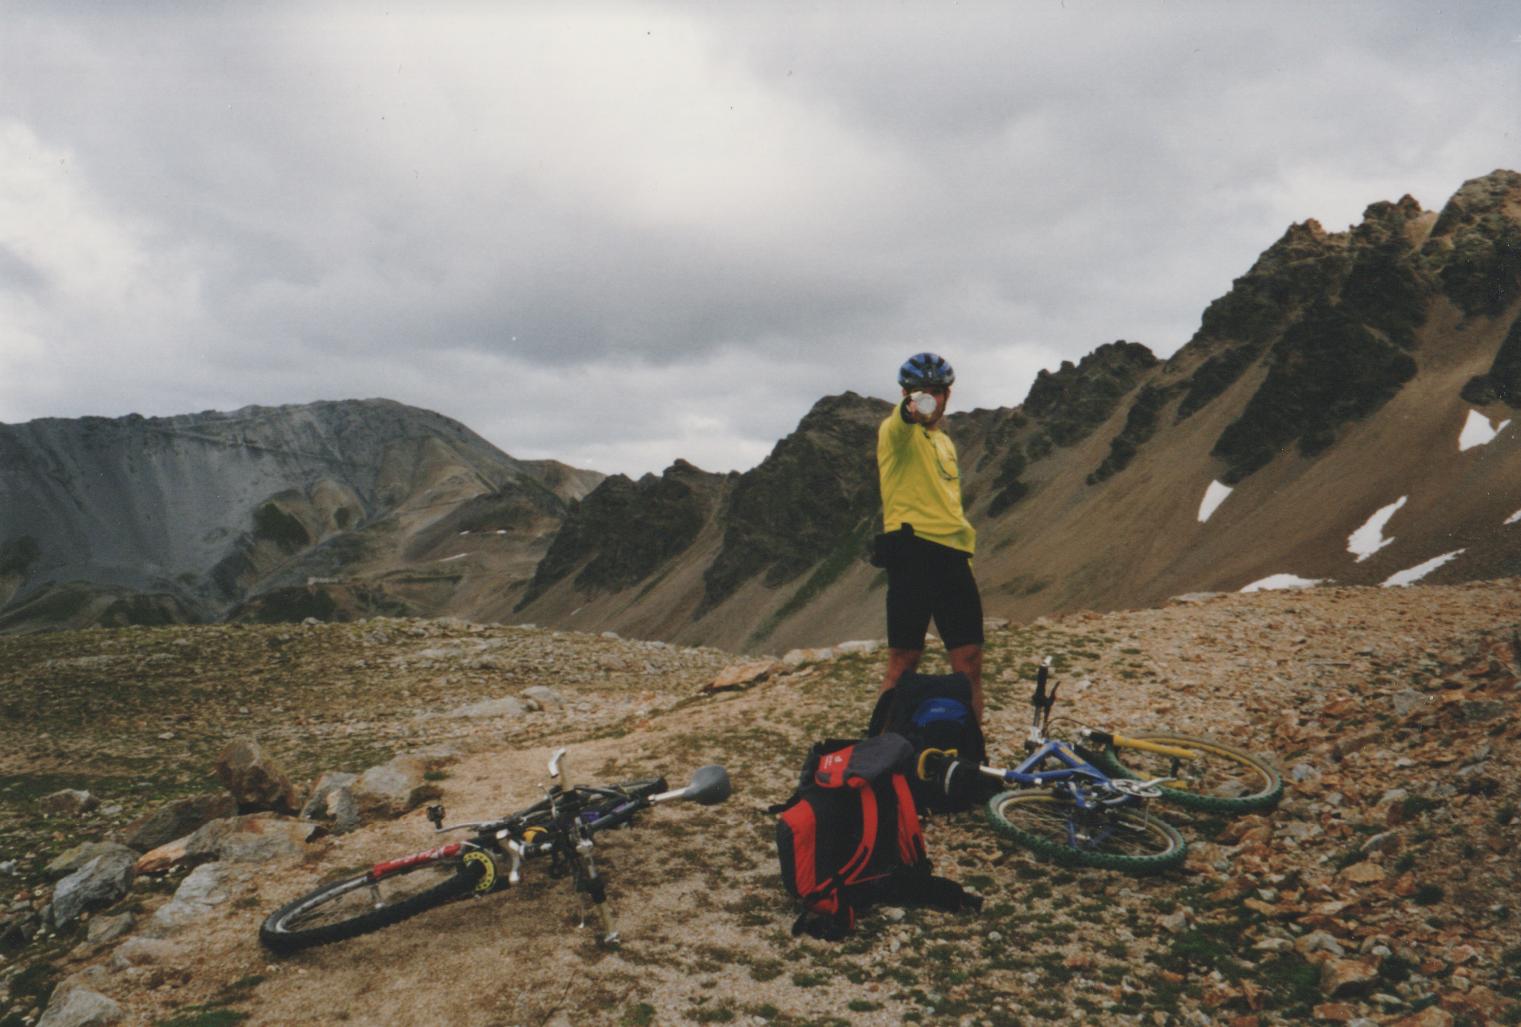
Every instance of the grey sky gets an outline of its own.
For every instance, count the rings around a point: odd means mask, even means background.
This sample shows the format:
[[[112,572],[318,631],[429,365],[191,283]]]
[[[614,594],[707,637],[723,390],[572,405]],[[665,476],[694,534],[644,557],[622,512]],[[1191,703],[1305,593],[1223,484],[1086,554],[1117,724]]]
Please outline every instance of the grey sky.
[[[938,349],[958,367],[957,407],[1013,406],[1038,371],[1122,337],[1169,355],[1191,337],[1203,310],[1292,222],[1314,217],[1334,232],[1358,221],[1366,204],[1407,194],[1436,209],[1467,179],[1521,163],[1521,7],[1506,3],[625,3],[0,3],[0,423],[49,416],[160,414],[383,395],[455,416],[512,454],[639,474],[683,457],[713,471],[753,466],[821,395],[847,390],[890,397],[896,365],[917,349]]]

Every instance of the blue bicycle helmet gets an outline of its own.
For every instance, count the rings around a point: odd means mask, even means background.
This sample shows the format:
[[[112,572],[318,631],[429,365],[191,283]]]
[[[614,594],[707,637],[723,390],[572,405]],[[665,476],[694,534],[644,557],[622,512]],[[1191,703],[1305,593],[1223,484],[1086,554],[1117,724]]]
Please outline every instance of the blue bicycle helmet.
[[[931,352],[922,352],[909,358],[900,368],[898,379],[900,386],[909,389],[920,389],[932,386],[944,386],[948,387],[954,383],[955,375],[953,368],[943,357]]]

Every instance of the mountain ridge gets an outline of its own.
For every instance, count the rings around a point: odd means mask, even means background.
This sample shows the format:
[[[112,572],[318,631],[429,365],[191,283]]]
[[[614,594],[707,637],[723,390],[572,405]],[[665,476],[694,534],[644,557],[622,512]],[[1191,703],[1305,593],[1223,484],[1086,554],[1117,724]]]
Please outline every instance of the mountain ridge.
[[[257,592],[321,576],[335,546],[347,555],[332,568],[344,573],[358,561],[376,561],[376,551],[416,545],[416,535],[458,506],[491,498],[545,509],[556,518],[566,504],[589,491],[602,477],[551,461],[517,462],[453,419],[385,399],[264,407],[157,418],[44,419],[0,427],[0,624],[29,620],[17,602],[57,600],[57,589],[77,583],[163,596],[192,620],[220,617]],[[512,540],[533,549],[545,527],[540,525]]]
[[[1293,224],[1203,314],[1194,337],[1164,361],[1142,343],[1119,340],[1038,375],[1020,405],[951,413],[946,425],[960,452],[964,503],[980,537],[976,566],[988,614],[1017,620],[1075,610],[1146,606],[1186,592],[1235,590],[1269,577],[1374,585],[1445,555],[1428,580],[1449,582],[1519,573],[1521,532],[1508,517],[1521,508],[1521,447],[1507,421],[1521,404],[1521,173],[1502,170],[1466,183],[1438,213],[1408,197],[1369,204],[1359,225],[1331,234],[1313,220]],[[880,634],[882,575],[863,560],[879,518],[874,461],[875,428],[891,404],[850,392],[822,398],[755,469],[718,475],[679,460],[659,475],[605,477],[555,464],[515,461],[449,418],[406,420],[400,407],[258,408],[175,423],[182,442],[190,425],[248,465],[281,458],[265,442],[307,438],[311,461],[356,459],[367,468],[350,476],[305,473],[244,488],[209,570],[174,550],[163,523],[135,514],[130,540],[91,550],[87,518],[59,518],[88,565],[58,560],[69,541],[46,544],[0,502],[0,630],[55,626],[103,615],[25,614],[27,598],[58,601],[70,569],[99,588],[145,592],[144,616],[258,619],[346,618],[381,613],[511,619],[758,652]],[[1405,497],[1384,528],[1393,542],[1359,558],[1346,540],[1378,510]],[[353,415],[376,431],[344,449],[339,428],[302,437],[298,423]],[[0,425],[0,501],[17,492],[5,446],[17,429]],[[1499,435],[1486,445],[1459,449],[1459,438],[1475,416]],[[72,423],[79,450],[98,444],[103,425],[92,419]],[[1227,490],[1207,519],[1199,511],[1209,490]],[[273,408],[284,428],[246,428]],[[24,471],[40,482],[48,465],[45,451]],[[98,507],[89,490],[54,501]],[[154,467],[148,445],[120,455]],[[172,510],[137,495],[133,502],[160,516]]]

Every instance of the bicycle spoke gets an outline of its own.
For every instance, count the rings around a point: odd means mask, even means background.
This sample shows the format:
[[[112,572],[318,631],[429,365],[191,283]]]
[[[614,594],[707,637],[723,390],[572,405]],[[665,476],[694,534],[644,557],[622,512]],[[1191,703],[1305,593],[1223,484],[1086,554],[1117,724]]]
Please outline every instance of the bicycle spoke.
[[[1148,780],[1160,778],[1164,797],[1174,802],[1207,811],[1229,813],[1271,808],[1282,796],[1282,781],[1276,770],[1263,759],[1237,747],[1210,739],[1159,732],[1137,734],[1134,738],[1190,749],[1195,758],[1185,759],[1130,746],[1105,751],[1097,762],[1111,772]]]
[[[1176,829],[1134,805],[1080,809],[1067,798],[1050,792],[1017,790],[997,796],[989,802],[989,817],[1000,833],[1043,854],[1061,861],[1147,873],[1179,863],[1184,857],[1185,844]]]

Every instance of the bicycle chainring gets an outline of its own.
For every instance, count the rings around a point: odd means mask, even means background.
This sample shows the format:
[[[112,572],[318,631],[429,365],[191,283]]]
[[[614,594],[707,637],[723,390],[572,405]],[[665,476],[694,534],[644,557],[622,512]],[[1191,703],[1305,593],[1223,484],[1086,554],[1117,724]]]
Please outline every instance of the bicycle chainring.
[[[1114,790],[1125,795],[1137,798],[1159,798],[1162,793],[1160,787],[1154,784],[1130,779],[1110,779],[1109,786]]]

